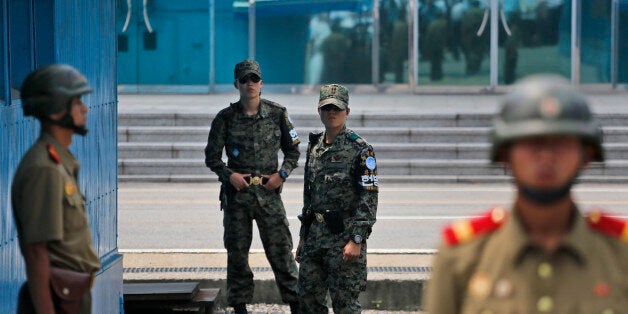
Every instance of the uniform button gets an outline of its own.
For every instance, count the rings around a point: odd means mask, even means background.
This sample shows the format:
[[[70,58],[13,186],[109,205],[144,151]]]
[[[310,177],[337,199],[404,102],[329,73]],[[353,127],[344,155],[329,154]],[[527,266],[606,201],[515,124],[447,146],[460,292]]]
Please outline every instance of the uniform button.
[[[62,294],[67,296],[67,294],[68,296],[70,292],[68,288],[66,287],[65,286],[62,290]]]
[[[553,300],[551,297],[547,296],[544,296],[540,298],[537,303],[537,310],[540,312],[549,312],[552,310],[553,306]]]
[[[553,268],[549,263],[545,262],[543,262],[538,266],[537,273],[540,278],[546,279],[552,276],[553,272]]]

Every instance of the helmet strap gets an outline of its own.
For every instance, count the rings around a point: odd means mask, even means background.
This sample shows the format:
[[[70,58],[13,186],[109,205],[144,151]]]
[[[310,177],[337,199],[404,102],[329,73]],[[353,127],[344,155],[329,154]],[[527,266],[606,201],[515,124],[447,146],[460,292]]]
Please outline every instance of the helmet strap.
[[[84,136],[88,133],[88,129],[84,126],[77,126],[74,121],[71,115],[71,109],[72,105],[71,100],[68,101],[66,113],[61,119],[57,120],[50,119],[48,116],[43,117],[45,120],[52,124],[58,125],[65,128],[73,130],[77,135]]]
[[[575,183],[578,173],[572,179],[562,186],[553,189],[539,188],[535,188],[518,183],[517,184],[518,189],[521,194],[527,199],[539,205],[550,205],[555,203],[561,200],[570,193],[571,188]]]

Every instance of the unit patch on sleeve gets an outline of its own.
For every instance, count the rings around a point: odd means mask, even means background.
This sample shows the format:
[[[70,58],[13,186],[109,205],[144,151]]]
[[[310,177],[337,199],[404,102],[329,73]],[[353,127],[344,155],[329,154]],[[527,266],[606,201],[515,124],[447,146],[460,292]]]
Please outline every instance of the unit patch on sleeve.
[[[359,175],[358,185],[363,189],[369,191],[378,191],[378,187],[377,166],[375,155],[373,150],[370,146],[361,152],[358,166],[356,171]]]

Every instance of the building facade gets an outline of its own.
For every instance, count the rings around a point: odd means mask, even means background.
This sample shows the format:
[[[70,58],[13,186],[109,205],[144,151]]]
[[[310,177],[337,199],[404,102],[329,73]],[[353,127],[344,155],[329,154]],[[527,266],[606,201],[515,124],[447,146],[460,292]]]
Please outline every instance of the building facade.
[[[379,91],[390,89],[420,92],[424,90],[487,90],[509,85],[518,78],[534,73],[555,73],[569,78],[576,84],[608,85],[614,88],[628,82],[628,0],[316,0],[312,1],[290,0],[183,0],[174,2],[166,0],[119,0],[117,10],[119,82],[121,92],[211,92],[231,89],[233,64],[245,58],[257,59],[265,70],[264,77],[265,85],[289,92],[312,89],[311,85],[331,83],[374,86]]]

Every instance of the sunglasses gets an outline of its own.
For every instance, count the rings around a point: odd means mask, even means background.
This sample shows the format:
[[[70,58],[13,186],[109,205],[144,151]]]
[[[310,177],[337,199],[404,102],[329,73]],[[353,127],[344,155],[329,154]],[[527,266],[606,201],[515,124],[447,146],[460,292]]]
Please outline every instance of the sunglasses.
[[[339,112],[343,111],[346,109],[342,109],[334,105],[326,105],[320,108],[321,112],[322,111],[328,112],[334,110],[332,111]]]
[[[260,82],[261,78],[259,76],[255,75],[248,75],[238,79],[238,80],[240,84],[244,84],[250,81],[254,83],[256,83]]]

